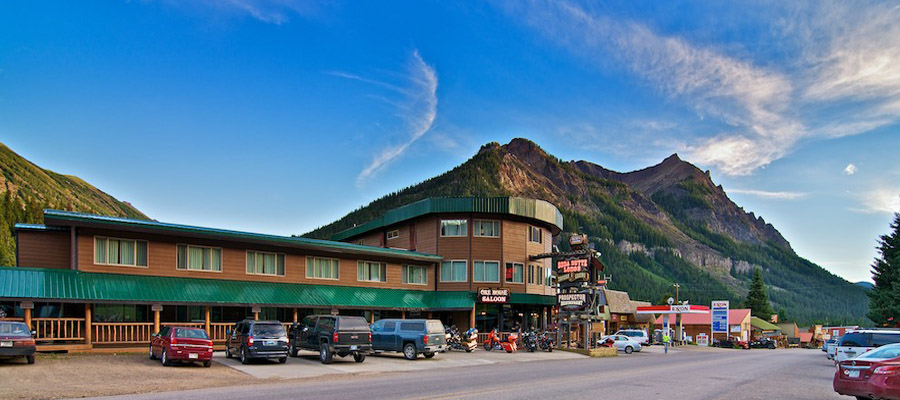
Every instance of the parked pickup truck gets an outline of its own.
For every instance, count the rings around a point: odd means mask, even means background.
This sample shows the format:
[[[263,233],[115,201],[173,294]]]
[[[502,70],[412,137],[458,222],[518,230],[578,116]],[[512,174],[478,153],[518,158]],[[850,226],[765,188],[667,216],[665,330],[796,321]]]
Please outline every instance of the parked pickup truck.
[[[372,350],[372,336],[367,322],[363,317],[324,315],[312,315],[306,317],[299,323],[292,324],[289,334],[289,352],[292,357],[296,357],[301,349],[319,352],[320,360],[324,365],[332,362],[334,353],[343,358],[352,354],[356,362],[361,363]]]
[[[436,353],[446,349],[445,328],[440,320],[410,319],[383,319],[375,322],[372,326],[373,347],[376,352],[389,351],[402,352],[406,359],[414,360],[420,352],[427,358],[432,358]]]

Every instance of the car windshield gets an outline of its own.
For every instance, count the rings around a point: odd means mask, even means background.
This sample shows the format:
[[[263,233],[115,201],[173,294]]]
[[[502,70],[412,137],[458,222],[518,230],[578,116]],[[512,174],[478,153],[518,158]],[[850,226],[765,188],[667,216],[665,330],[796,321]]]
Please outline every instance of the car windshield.
[[[859,332],[854,332],[852,333],[848,333],[842,337],[841,341],[839,346],[844,347],[871,347],[871,339],[870,334]]]
[[[0,322],[0,335],[7,336],[15,336],[30,337],[31,334],[28,328],[24,323],[16,322]]]
[[[432,333],[442,333],[446,330],[445,329],[441,321],[435,320],[428,320],[427,323],[427,332]]]
[[[344,330],[351,329],[368,329],[368,325],[365,319],[361,317],[345,317],[339,319],[339,325],[338,329]]]
[[[176,328],[174,335],[177,338],[204,339],[209,339],[205,331],[201,329],[192,329]]]
[[[887,345],[871,351],[864,353],[856,358],[863,359],[888,359],[900,357],[900,344],[895,344],[891,345]]]
[[[267,337],[277,337],[286,336],[284,326],[280,324],[255,324],[252,330],[252,334],[255,335]]]

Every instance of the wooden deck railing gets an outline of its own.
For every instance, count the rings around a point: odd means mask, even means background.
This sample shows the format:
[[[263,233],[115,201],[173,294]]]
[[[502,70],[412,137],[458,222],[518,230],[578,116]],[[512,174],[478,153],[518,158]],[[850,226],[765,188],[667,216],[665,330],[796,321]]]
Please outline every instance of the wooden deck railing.
[[[35,341],[79,341],[84,339],[84,328],[85,318],[33,318],[32,323],[33,327],[36,332]]]
[[[153,333],[154,324],[150,322],[92,322],[93,332],[93,343],[98,344],[122,344],[149,343],[150,338]]]

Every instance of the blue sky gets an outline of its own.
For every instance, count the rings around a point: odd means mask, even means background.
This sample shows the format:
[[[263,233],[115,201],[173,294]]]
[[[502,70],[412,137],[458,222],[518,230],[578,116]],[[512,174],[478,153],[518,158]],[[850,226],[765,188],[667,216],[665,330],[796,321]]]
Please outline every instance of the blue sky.
[[[893,214],[900,206],[900,1],[866,3],[824,2],[591,2],[324,2],[279,0],[181,1],[3,2],[0,6],[0,141],[42,167],[81,177],[159,220],[277,234],[303,233],[334,220],[369,201],[445,171],[467,160],[483,143],[527,137],[561,159],[583,159],[623,172],[654,165],[673,152],[711,173],[737,203],[774,224],[801,255],[850,280],[868,280],[877,235],[886,232]]]

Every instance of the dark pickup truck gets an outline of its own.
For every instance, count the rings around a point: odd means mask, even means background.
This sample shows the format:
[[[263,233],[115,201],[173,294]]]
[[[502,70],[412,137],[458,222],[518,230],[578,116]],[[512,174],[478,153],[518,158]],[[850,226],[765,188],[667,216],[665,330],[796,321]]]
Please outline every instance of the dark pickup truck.
[[[301,349],[319,352],[321,363],[326,364],[332,363],[334,353],[343,358],[352,354],[356,362],[363,362],[368,354],[372,352],[372,336],[367,322],[363,317],[324,315],[314,315],[305,317],[300,323],[293,324],[289,333],[290,348],[289,352],[292,357],[296,357]]]
[[[372,325],[373,347],[376,352],[387,351],[402,352],[405,358],[414,361],[421,352],[426,358],[432,358],[436,353],[446,350],[445,328],[440,320],[410,319],[383,319],[377,321]]]

